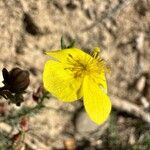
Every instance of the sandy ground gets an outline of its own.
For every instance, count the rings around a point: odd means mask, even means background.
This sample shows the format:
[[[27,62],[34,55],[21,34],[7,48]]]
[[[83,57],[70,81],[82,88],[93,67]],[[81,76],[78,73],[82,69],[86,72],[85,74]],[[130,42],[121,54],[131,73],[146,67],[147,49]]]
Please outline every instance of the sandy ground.
[[[44,51],[56,49],[60,49],[60,39],[62,34],[68,42],[72,39],[76,39],[76,46],[88,52],[95,46],[101,47],[103,58],[107,61],[111,68],[111,73],[107,75],[110,98],[114,96],[136,105],[144,112],[149,114],[150,110],[150,62],[150,1],[148,0],[61,0],[0,0],[0,65],[1,69],[4,67],[10,69],[17,66],[24,69],[28,69],[30,72],[31,83],[26,98],[26,102],[22,105],[35,105],[32,99],[32,93],[42,82],[42,77],[43,67],[48,58],[44,53]],[[111,123],[111,119],[102,126],[97,126],[90,121],[84,112],[81,101],[73,103],[63,103],[53,98],[51,98],[45,102],[46,108],[30,118],[30,130],[28,134],[32,140],[27,141],[27,149],[45,150],[48,149],[64,149],[64,140],[75,137],[79,149],[119,149],[116,143],[110,143],[107,132],[112,129]],[[141,139],[145,131],[150,130],[149,125],[133,114],[122,112],[120,107],[119,111],[114,107],[112,115],[116,117],[116,131],[118,136],[121,140],[122,145],[129,144],[131,149],[137,149],[144,150],[140,146],[134,147]],[[142,122],[143,131],[138,132],[139,129],[136,125]]]

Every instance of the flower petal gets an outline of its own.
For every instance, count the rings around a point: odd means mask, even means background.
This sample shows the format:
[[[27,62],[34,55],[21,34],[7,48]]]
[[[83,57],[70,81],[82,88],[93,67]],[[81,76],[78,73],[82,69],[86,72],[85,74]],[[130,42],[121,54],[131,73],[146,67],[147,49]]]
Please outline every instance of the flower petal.
[[[103,90],[102,91],[106,93],[107,95],[107,83],[106,78],[104,73],[103,73],[99,74],[99,75],[97,79],[99,87]]]
[[[66,63],[64,62],[68,61],[68,56],[70,56],[76,59],[81,58],[82,59],[86,58],[87,59],[91,59],[92,57],[86,53],[81,50],[77,48],[72,48],[68,49],[59,50],[47,52],[45,53],[50,56],[63,63]]]
[[[92,79],[87,76],[84,79],[83,85],[84,105],[87,112],[89,116],[94,122],[98,124],[102,124],[108,117],[110,113],[111,109],[111,103],[109,98],[99,87]]]
[[[71,76],[67,70],[65,70],[62,64],[56,61],[50,60],[46,62],[43,74],[43,80],[45,89],[47,90],[59,99],[66,102],[70,102],[78,99],[81,98],[80,91],[81,83],[80,79],[76,79]]]

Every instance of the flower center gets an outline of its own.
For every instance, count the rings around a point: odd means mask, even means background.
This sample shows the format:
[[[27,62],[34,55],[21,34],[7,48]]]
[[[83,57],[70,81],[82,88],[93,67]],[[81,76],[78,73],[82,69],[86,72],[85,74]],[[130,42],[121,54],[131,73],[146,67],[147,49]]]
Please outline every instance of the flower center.
[[[89,67],[87,63],[85,63],[87,62],[83,60],[78,58],[72,58],[74,57],[70,54],[68,54],[68,59],[67,57],[68,61],[68,64],[66,68],[65,66],[65,69],[70,70],[73,74],[74,78],[84,77],[85,75],[89,73]]]
[[[78,56],[80,57],[74,57],[70,54],[68,54],[67,60],[67,64],[64,69],[67,70],[71,71],[71,73],[74,77],[75,78],[82,78],[86,75],[96,78],[97,78],[100,73],[102,73],[103,70],[104,72],[104,62],[99,58],[99,54],[100,50],[99,48],[95,48],[92,53],[90,57],[87,53],[84,58],[82,55],[82,57]]]
[[[95,48],[90,57],[88,54],[75,56],[71,54],[68,54],[67,61],[67,62],[64,67],[64,69],[69,71],[70,75],[77,79],[82,79],[86,76],[88,76],[94,80],[95,82],[99,82],[99,78],[101,74],[106,73],[104,72],[109,71],[109,69],[106,65],[104,60],[99,57],[100,48]]]

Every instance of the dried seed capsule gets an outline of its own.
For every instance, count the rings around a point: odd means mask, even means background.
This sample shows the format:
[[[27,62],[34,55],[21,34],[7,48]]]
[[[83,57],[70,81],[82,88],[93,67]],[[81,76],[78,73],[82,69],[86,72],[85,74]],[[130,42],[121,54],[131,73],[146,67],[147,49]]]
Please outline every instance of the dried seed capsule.
[[[2,72],[4,80],[3,83],[6,84],[9,82],[9,73],[6,68],[3,68]]]
[[[15,68],[11,70],[10,73],[10,85],[11,85],[9,90],[12,92],[17,93],[23,92],[28,86],[30,81],[29,78],[29,72],[24,70],[22,70],[19,68]]]
[[[5,84],[5,89],[8,90],[13,93],[22,93],[28,86],[30,81],[29,78],[29,72],[25,70],[23,70],[19,68],[13,68],[9,73],[4,67],[3,71],[3,75],[4,79],[3,83]]]

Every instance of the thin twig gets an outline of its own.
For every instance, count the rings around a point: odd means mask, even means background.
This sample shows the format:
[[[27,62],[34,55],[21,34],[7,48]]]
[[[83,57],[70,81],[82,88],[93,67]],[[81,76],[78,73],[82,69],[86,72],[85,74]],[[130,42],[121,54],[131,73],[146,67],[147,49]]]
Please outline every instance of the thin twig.
[[[4,118],[0,118],[0,121],[3,122],[8,122],[13,120],[14,123],[15,119],[17,122],[19,118],[26,115],[30,115],[30,116],[34,114],[37,114],[41,109],[45,107],[43,104],[39,104],[34,107],[29,108],[31,107],[27,107],[25,106],[20,109],[22,110],[17,111],[16,113],[12,115],[8,115],[8,116]]]
[[[137,117],[148,123],[150,123],[150,113],[146,112],[141,108],[137,106],[137,105],[130,102],[126,100],[121,99],[115,96],[111,96],[112,103],[114,108],[122,112],[122,111]]]

